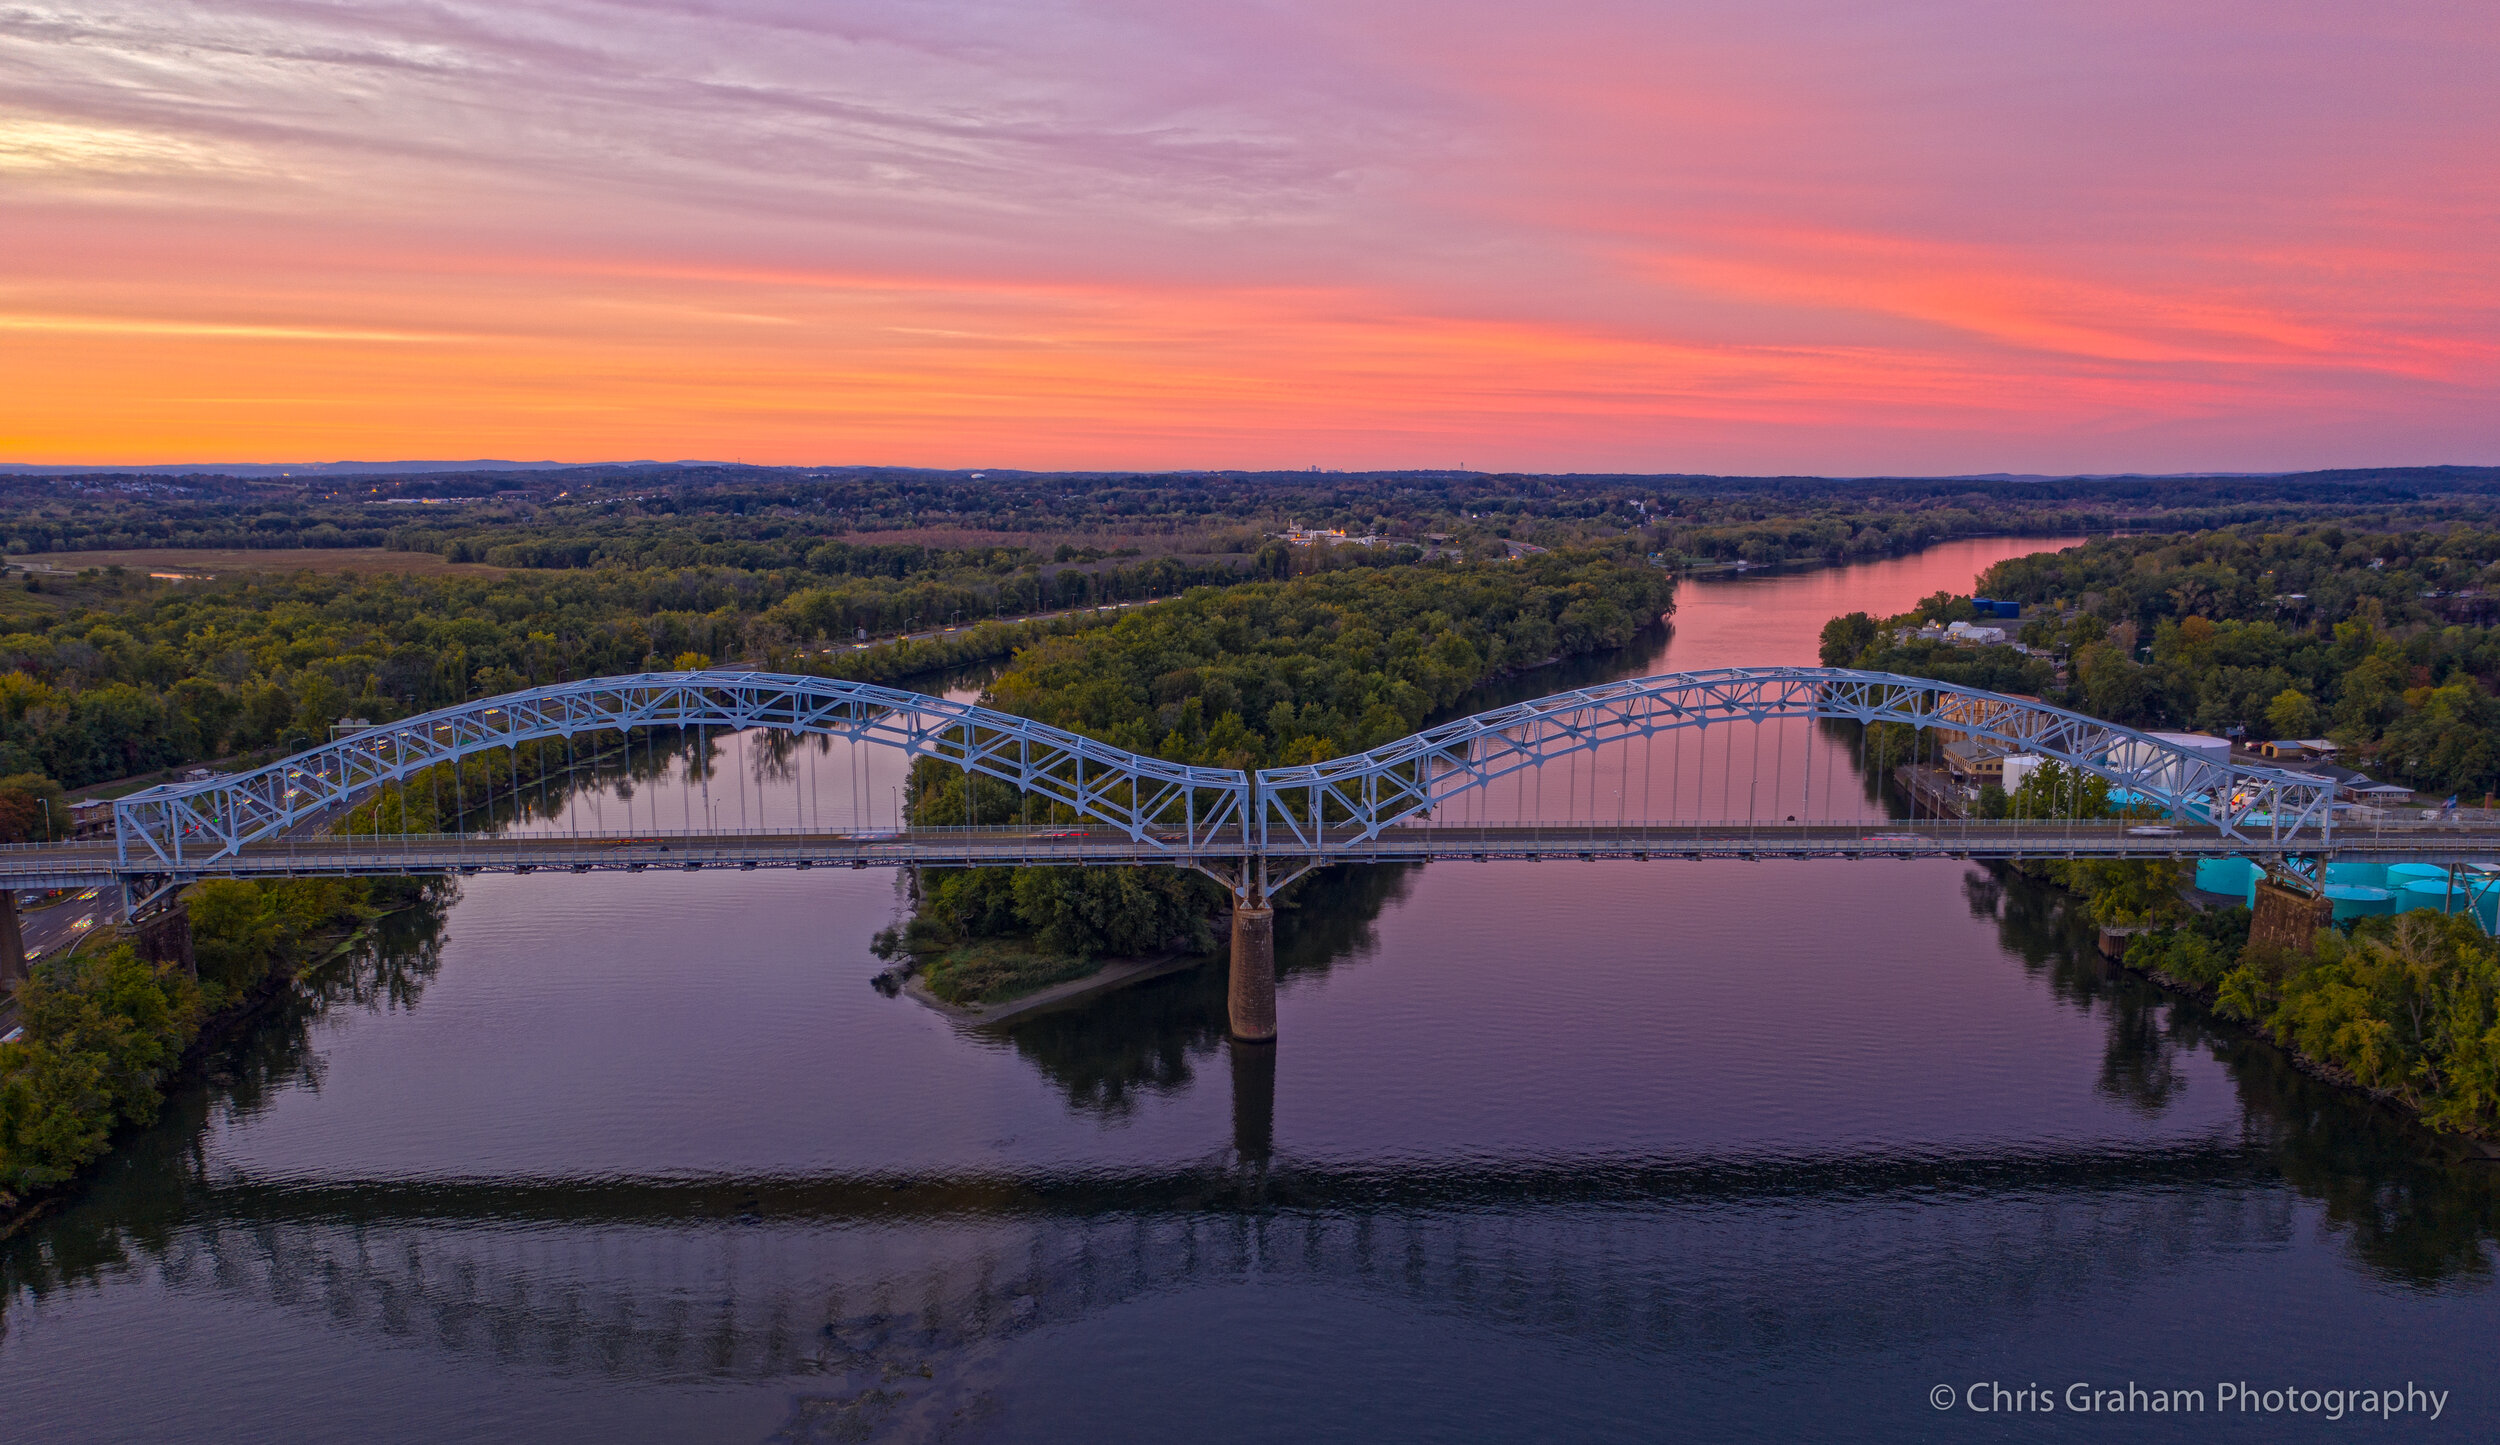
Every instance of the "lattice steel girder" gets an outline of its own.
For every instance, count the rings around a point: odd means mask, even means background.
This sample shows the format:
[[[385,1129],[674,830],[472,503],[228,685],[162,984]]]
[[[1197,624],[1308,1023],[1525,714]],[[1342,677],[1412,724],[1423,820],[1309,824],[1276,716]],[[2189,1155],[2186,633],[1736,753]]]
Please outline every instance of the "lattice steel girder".
[[[449,708],[348,736],[238,777],[146,789],[116,802],[117,855],[123,868],[204,863],[317,818],[373,789],[474,753],[584,733],[667,727],[763,727],[880,743],[987,775],[1053,800],[1167,853],[1233,849],[1319,860],[1464,791],[1572,752],[1679,728],[1790,718],[1838,718],[1952,728],[2079,767],[2237,838],[2329,837],[2333,785],[2305,775],[2222,763],[2141,733],[2038,703],[1932,681],[1829,668],[1723,669],[1632,679],[1513,705],[1435,727],[1362,755],[1250,774],[1153,760],[1027,719],[898,689],[822,678],[732,671],[637,675],[554,685]]]
[[[121,864],[193,864],[229,854],[252,842],[277,835],[428,767],[478,753],[582,733],[666,727],[772,728],[875,742],[979,772],[1068,805],[1086,817],[1122,828],[1141,843],[1185,849],[1245,836],[1247,777],[1237,770],[1196,768],[1141,756],[1033,721],[908,691],[831,679],[743,671],[640,675],[553,685],[442,710],[359,732],[236,777],[146,789],[115,803]]]
[[[2331,833],[2333,784],[2305,775],[2220,762],[2142,733],[2032,701],[1934,681],[1839,669],[1771,668],[1718,670],[1626,680],[1513,705],[1431,728],[1367,753],[1301,767],[1261,770],[1254,791],[1258,847],[1324,849],[1328,835],[1350,826],[1365,840],[1468,789],[1569,753],[1678,728],[1790,718],[1832,718],[1950,728],[2090,771],[2173,812],[2213,824],[2233,837],[2326,837]]]

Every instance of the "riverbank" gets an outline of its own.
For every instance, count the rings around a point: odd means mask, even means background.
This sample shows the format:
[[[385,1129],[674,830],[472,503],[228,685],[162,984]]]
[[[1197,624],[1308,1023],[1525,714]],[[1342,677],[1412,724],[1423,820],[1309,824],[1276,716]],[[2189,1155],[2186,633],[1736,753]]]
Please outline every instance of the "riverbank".
[[[383,920],[416,904],[375,908],[370,889],[330,880],[261,886],[220,879],[186,901],[195,952],[206,965],[192,970],[142,959],[135,934],[126,934],[100,950],[48,960],[17,994],[25,1032],[0,1050],[0,1239],[6,1238],[76,1192],[126,1139],[152,1126],[163,1109],[166,1087],[196,1075],[210,1054],[247,1028],[308,973],[353,948]]]
[[[2297,1071],[2392,1109],[2473,1158],[2500,1162],[2500,1092],[2493,1087],[2500,1056],[2500,947],[2470,917],[2419,910],[2320,929],[2305,950],[2252,941],[2247,909],[2201,912],[2186,922],[2134,931],[2120,950],[2101,949],[2119,965],[2168,992],[2195,1000],[2228,1025],[2276,1048]]]
[[[200,1077],[212,1053],[263,1017],[292,986],[299,974],[291,971],[272,971],[227,1006],[201,1018],[197,1032],[176,1063],[157,1080],[159,1086],[176,1086]],[[75,1196],[95,1170],[103,1166],[127,1137],[154,1126],[156,1115],[123,1124],[112,1133],[108,1148],[83,1164],[71,1177],[18,1196],[0,1190],[0,1200],[14,1199],[9,1213],[0,1220],[0,1242]],[[361,928],[341,939],[324,961],[363,936]]]
[[[1696,578],[1788,574],[1855,567],[1916,556],[1925,551],[1956,543],[2030,537],[2038,534],[2040,518],[2024,518],[2023,524],[1938,535],[1902,538],[1898,543],[1862,555],[1834,558],[1822,553],[1766,560],[1686,554],[1669,562],[1677,576]],[[2103,529],[2086,527],[2084,540]]]
[[[2349,1070],[2309,1055],[2249,1019],[2238,1016],[2224,1006],[2218,989],[2177,976],[2162,968],[2142,962],[2132,946],[2111,961],[2166,992],[2195,1001],[2209,1010],[2215,1018],[2251,1039],[2274,1048],[2293,1069],[2316,1081],[2364,1097],[2430,1134],[2464,1158],[2500,1165],[2500,1139],[2443,1127],[2425,1115],[2424,1110],[2397,1090],[2370,1086]],[[2152,934],[2139,934],[2137,939],[2152,939]]]
[[[922,974],[916,972],[903,983],[903,991],[921,1003],[962,1024],[978,1027],[993,1026],[1071,1005],[1114,990],[1203,966],[1214,954],[1173,952],[1144,958],[1104,961],[1087,973],[1008,999],[986,1004],[956,1004],[938,997]]]

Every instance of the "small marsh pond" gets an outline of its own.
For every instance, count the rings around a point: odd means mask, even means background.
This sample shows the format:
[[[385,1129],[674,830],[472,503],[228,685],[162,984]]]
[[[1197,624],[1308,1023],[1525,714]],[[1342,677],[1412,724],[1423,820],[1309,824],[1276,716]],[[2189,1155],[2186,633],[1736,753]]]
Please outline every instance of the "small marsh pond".
[[[2059,896],[1979,867],[1944,862],[1450,864],[1322,877],[1281,920],[1280,1046],[1237,1053],[1224,1042],[1218,970],[1170,978],[986,1035],[874,990],[869,938],[898,911],[897,879],[881,872],[475,878],[237,1043],[81,1196],[0,1251],[0,1437],[34,1441],[1438,1441],[2004,1438],[2010,1422],[1970,1417],[1974,1381],[2058,1398],[2010,1426],[2027,1439],[2485,1437],[2500,1423],[2494,1176],[2101,962]],[[1606,674],[1813,660],[1816,629],[1836,611],[1894,611],[2041,542],[1992,539],[1874,565],[1688,583],[1674,631],[1605,664]],[[576,801],[614,832],[708,816],[790,822],[884,809],[894,765],[833,751],[792,766],[731,743],[706,779],[663,757],[632,793]],[[2445,1390],[2438,1424],[2214,1412],[2221,1381],[2263,1388]],[[1658,756],[1645,771],[1547,781],[1659,817],[1729,783],[1720,758]],[[2203,1389],[2204,1416],[2073,1414],[2067,1388]],[[1788,776],[1857,787],[1844,741],[1797,733]]]

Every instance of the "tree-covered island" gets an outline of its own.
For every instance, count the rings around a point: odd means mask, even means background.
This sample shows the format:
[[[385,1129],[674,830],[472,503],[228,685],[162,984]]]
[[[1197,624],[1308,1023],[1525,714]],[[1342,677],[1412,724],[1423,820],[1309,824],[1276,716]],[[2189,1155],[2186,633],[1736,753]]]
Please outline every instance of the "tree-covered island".
[[[988,688],[984,703],[1148,755],[1205,766],[1251,768],[1318,761],[1395,741],[1494,678],[1622,646],[1673,606],[1668,573],[1628,558],[1551,553],[1496,567],[1433,564],[1202,590],[1097,631],[1045,641],[1024,651]],[[995,1002],[1091,971],[1103,957],[1212,950],[1226,899],[1209,879],[1175,869],[1025,867],[930,871],[921,876],[914,915],[880,947],[911,958],[938,999],[959,1004]],[[928,825],[1047,820],[1006,784],[925,762],[914,770],[908,807],[913,820]]]

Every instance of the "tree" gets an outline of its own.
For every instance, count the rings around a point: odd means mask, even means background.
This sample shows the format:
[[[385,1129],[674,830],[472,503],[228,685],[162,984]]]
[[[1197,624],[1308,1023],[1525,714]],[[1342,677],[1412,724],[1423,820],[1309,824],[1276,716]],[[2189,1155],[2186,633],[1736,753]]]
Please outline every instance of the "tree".
[[[0,1187],[17,1192],[60,1182],[103,1152],[114,1126],[152,1119],[160,1100],[157,1085],[197,1032],[199,990],[178,971],[152,966],[126,944],[109,951],[44,964],[18,991],[18,1004],[26,1038],[0,1050]]]
[[[70,830],[70,818],[64,790],[50,778],[30,771],[0,778],[0,844],[48,841],[66,836]]]
[[[1834,617],[1825,624],[1820,633],[1819,655],[1822,666],[1850,667],[1875,639],[1878,629],[1875,619],[1865,612],[1859,611]]]
[[[2182,895],[2194,865],[2181,862],[2107,860],[2070,862],[2050,865],[2062,874],[2061,883],[2086,898],[2088,910],[2095,923],[2103,927],[2134,927],[2176,924],[2191,913]]]
[[[2500,785],[2500,703],[2467,676],[2438,688],[2415,688],[2403,694],[2404,712],[2386,730],[2382,743],[2383,755],[2398,773],[2416,786],[2462,792],[2482,792]]]
[[[2144,672],[2117,647],[2108,643],[2097,643],[2078,649],[2073,660],[2087,709],[2095,715],[2115,722],[2132,722],[2141,719],[2149,688]]]
[[[2007,799],[2006,817],[2039,820],[2104,817],[2110,812],[2110,786],[2106,780],[2085,769],[2069,767],[2051,759],[2036,766]]]
[[[2319,721],[2318,711],[2312,699],[2298,690],[2287,688],[2276,695],[2267,706],[2264,720],[2275,738],[2299,739],[2313,736]]]

